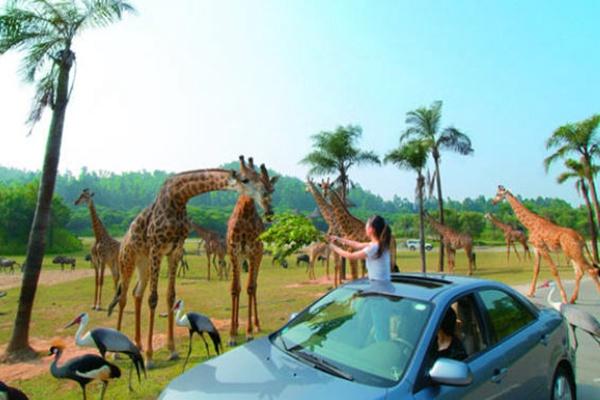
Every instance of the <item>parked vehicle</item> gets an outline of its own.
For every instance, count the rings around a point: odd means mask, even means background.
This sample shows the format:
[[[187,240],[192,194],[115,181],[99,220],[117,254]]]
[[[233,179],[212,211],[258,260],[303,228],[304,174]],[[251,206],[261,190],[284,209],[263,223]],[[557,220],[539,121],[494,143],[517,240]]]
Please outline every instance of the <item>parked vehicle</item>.
[[[420,244],[420,240],[418,239],[408,239],[406,242],[406,247],[412,251],[416,251],[419,248]],[[426,242],[425,245],[425,249],[426,251],[430,251],[433,249],[433,245],[430,243]]]
[[[526,298],[506,285],[496,282],[466,277],[435,274],[392,274],[392,282],[371,281],[364,279],[350,282],[333,290],[296,315],[282,328],[270,335],[250,342],[195,367],[173,380],[159,397],[163,400],[220,399],[391,399],[554,399],[575,399],[575,352],[570,343],[568,326],[561,314],[550,308],[539,309]],[[464,348],[462,360],[438,357],[437,338],[442,319],[453,310],[457,321],[455,337]]]

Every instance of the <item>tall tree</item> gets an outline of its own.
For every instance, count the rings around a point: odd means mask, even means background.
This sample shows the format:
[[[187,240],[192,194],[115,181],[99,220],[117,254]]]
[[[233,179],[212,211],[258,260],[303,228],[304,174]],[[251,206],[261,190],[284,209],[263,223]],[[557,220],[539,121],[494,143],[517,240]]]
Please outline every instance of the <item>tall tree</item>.
[[[403,144],[398,148],[391,151],[384,158],[384,163],[392,163],[400,168],[414,171],[417,173],[416,190],[416,195],[419,207],[419,230],[421,265],[421,271],[426,272],[425,240],[424,213],[424,200],[425,178],[423,174],[423,170],[426,166],[429,149],[428,144],[420,140],[412,140]]]
[[[600,223],[600,205],[598,200],[594,178],[596,168],[592,159],[600,153],[598,133],[598,127],[600,124],[600,114],[596,114],[585,120],[576,123],[572,123],[564,125],[555,130],[546,142],[546,149],[555,151],[543,161],[547,173],[552,164],[557,160],[566,158],[574,154],[579,156],[583,172],[587,181],[589,191],[593,201],[596,214],[596,221]]]
[[[422,107],[410,112],[406,113],[406,122],[409,126],[401,136],[401,142],[405,140],[419,140],[423,142],[433,159],[435,167],[434,175],[437,192],[438,204],[440,223],[444,224],[444,211],[441,178],[440,168],[441,158],[441,152],[445,150],[451,151],[463,155],[469,155],[473,153],[470,137],[456,128],[451,126],[441,129],[440,124],[442,113],[442,101],[436,101],[429,107]],[[440,238],[439,270],[443,272],[444,258],[444,246]]]
[[[349,125],[344,127],[340,125],[334,132],[323,131],[312,136],[313,146],[313,150],[300,163],[310,166],[309,175],[318,175],[337,174],[336,182],[340,185],[340,195],[345,203],[350,182],[348,172],[353,165],[380,164],[380,160],[374,152],[361,150],[357,143],[358,139],[362,136],[362,127],[355,125]]]
[[[588,223],[590,232],[592,252],[595,264],[599,262],[598,248],[597,243],[597,228],[593,210],[590,200],[588,184],[586,183],[588,174],[583,162],[579,162],[573,159],[567,159],[564,163],[567,170],[557,177],[557,181],[560,185],[568,180],[575,179],[575,187],[579,195],[583,197],[588,213]],[[592,175],[595,175],[599,170],[598,166],[593,168]]]
[[[73,39],[85,29],[106,26],[121,19],[123,13],[134,11],[133,7],[126,2],[117,0],[81,0],[61,1],[39,0],[9,0],[0,14],[0,56],[10,50],[16,50],[24,53],[21,69],[25,81],[37,85],[28,122],[31,128],[39,121],[45,108],[50,107],[52,113],[34,217],[30,232],[18,308],[11,338],[6,351],[6,357],[13,359],[35,357],[36,353],[29,345],[29,330],[32,310],[45,248],[45,239],[51,211],[51,203],[56,180],[66,110],[72,85],[70,81],[71,69],[75,62],[75,54],[72,48]]]

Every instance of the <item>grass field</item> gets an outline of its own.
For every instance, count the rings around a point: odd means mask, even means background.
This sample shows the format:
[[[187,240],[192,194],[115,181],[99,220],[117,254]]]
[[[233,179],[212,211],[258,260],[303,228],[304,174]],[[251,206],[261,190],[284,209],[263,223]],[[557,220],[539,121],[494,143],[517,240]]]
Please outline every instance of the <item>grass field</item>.
[[[31,331],[34,346],[43,356],[40,361],[9,366],[0,364],[0,379],[20,388],[33,399],[81,399],[80,388],[75,383],[55,380],[47,370],[48,358],[46,345],[51,338],[61,337],[72,341],[76,328],[66,330],[62,328],[82,311],[90,312],[90,327],[115,327],[117,316],[108,317],[104,311],[90,311],[94,288],[93,277],[85,277],[77,280],[39,287],[36,298]],[[270,257],[264,258],[258,280],[258,305],[262,331],[257,336],[268,334],[282,325],[291,313],[300,310],[332,287],[322,280],[312,283],[308,281],[304,266],[296,267],[293,259],[288,269],[272,266]],[[220,327],[222,338],[227,352],[230,306],[229,281],[219,281],[213,270],[211,282],[206,279],[206,256],[189,255],[188,259],[190,270],[185,278],[177,279],[177,297],[185,300],[186,310],[204,313],[214,319]],[[166,361],[168,353],[163,347],[155,352],[156,368],[148,372],[148,380],[142,380],[141,386],[134,382],[135,394],[127,391],[127,378],[110,383],[106,399],[155,399],[165,385],[181,372],[183,361]],[[532,261],[518,262],[514,256],[508,266],[504,252],[497,248],[477,249],[477,269],[475,276],[502,281],[511,284],[520,284],[530,282]],[[7,297],[0,299],[0,353],[4,348],[9,339],[17,305],[19,288],[7,289]],[[400,251],[398,255],[398,264],[402,271],[418,271],[420,267],[418,252]],[[159,303],[156,314],[166,313],[166,269],[163,264],[159,289]],[[243,288],[240,303],[240,334],[238,342],[243,342],[247,311],[247,296]],[[188,368],[207,358],[203,344],[197,336]],[[125,334],[133,335],[133,300],[129,297],[124,322]],[[183,356],[187,351],[187,330],[176,327],[176,339],[178,350]],[[107,270],[105,278],[103,301],[104,308],[113,296],[112,281]],[[457,274],[466,274],[466,259],[464,252],[457,255]],[[438,253],[432,252],[427,255],[429,270],[434,271],[437,264]],[[156,332],[164,337],[166,330],[166,318],[157,318]],[[28,369],[39,373],[26,379],[13,378],[20,375],[14,371]],[[83,260],[84,252],[77,254],[77,269],[90,269],[89,263]],[[573,279],[572,269],[563,264],[560,270],[562,279]],[[98,398],[100,387],[97,383],[88,386],[89,398]],[[147,331],[147,303],[144,299],[142,335]],[[43,270],[60,270],[60,266],[51,265],[52,256],[48,256]],[[129,360],[116,360],[126,377]],[[548,267],[542,266],[541,279],[550,278]],[[321,277],[326,271],[319,264],[316,276]],[[187,249],[191,252],[195,250],[195,243],[187,243]],[[0,273],[0,283],[6,278],[4,273]],[[246,274],[242,273],[242,286],[246,281]],[[23,258],[13,257],[20,262]],[[65,270],[64,275],[72,273]]]

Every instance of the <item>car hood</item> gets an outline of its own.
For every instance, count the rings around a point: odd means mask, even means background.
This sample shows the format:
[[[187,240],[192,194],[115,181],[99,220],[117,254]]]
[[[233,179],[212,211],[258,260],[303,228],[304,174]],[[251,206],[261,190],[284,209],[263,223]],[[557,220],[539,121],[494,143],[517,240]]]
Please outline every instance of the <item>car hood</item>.
[[[339,398],[343,396],[345,400],[354,399],[385,399],[387,389],[362,384],[336,377],[316,369],[290,356],[270,343],[267,336],[237,348],[197,366],[176,378],[168,385],[159,398],[163,400],[220,399],[236,400],[247,399],[284,399]]]

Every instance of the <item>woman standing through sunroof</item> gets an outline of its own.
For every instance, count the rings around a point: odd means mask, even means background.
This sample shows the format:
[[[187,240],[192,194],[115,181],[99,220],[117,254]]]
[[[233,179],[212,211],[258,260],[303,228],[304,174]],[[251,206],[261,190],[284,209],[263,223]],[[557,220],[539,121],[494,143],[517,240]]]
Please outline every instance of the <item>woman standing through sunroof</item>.
[[[368,242],[359,242],[336,236],[329,236],[330,248],[342,257],[351,260],[366,260],[366,266],[368,273],[368,278],[371,280],[390,281],[391,277],[390,264],[390,253],[391,231],[389,226],[381,216],[375,215],[368,220],[365,226],[365,232],[370,241]],[[351,247],[355,251],[346,251],[334,244],[336,241],[343,245]]]

